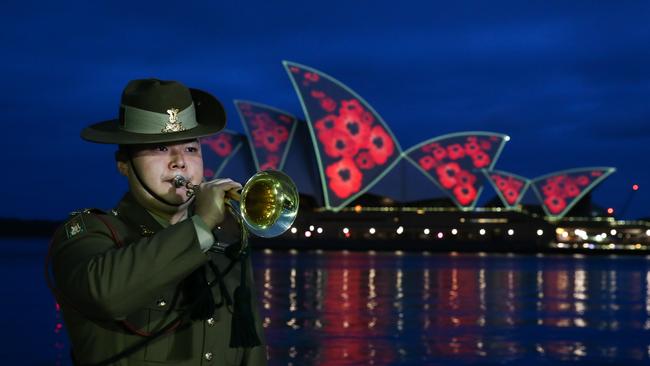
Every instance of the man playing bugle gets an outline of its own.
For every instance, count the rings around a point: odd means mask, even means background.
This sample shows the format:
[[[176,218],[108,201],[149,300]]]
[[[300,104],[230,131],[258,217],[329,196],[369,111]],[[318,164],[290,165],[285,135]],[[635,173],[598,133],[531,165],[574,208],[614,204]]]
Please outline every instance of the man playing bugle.
[[[226,118],[221,102],[207,93],[188,88],[177,82],[148,79],[131,81],[123,91],[118,119],[94,124],[82,130],[81,137],[91,142],[117,144],[116,160],[118,171],[128,179],[129,190],[111,212],[87,209],[74,213],[54,235],[48,259],[52,274],[51,288],[61,308],[71,345],[71,355],[75,365],[266,365],[266,355],[260,319],[256,308],[250,259],[238,218],[230,212],[225,202],[228,197],[237,198],[241,185],[229,179],[218,179],[203,183],[203,161],[198,138],[216,133],[224,127]]]

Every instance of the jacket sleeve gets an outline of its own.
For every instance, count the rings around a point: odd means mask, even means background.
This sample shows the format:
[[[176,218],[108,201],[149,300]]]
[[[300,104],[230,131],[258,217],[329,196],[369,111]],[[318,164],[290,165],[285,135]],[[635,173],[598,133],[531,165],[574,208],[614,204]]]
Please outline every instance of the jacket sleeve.
[[[81,214],[85,230],[72,236],[66,234],[66,230],[59,230],[53,241],[52,256],[53,272],[58,294],[58,300],[91,318],[102,319],[122,320],[129,314],[151,302],[167,288],[182,279],[208,260],[199,245],[195,228],[192,220],[186,220],[168,227],[149,237],[140,238],[132,242],[126,242],[118,248],[106,224],[92,214]]]

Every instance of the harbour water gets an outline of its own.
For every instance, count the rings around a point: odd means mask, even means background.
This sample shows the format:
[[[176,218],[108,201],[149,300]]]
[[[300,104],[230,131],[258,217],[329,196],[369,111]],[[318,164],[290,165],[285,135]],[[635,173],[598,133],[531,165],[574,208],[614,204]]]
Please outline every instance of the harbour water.
[[[254,251],[257,290],[271,365],[477,365],[515,364],[536,365],[578,364],[647,364],[650,360],[650,259],[645,256],[624,256],[468,254],[414,252],[268,251]],[[0,288],[1,331],[0,363],[10,365],[69,365],[67,340],[53,299],[45,285],[43,269],[47,239],[0,239],[0,274],[5,282]]]

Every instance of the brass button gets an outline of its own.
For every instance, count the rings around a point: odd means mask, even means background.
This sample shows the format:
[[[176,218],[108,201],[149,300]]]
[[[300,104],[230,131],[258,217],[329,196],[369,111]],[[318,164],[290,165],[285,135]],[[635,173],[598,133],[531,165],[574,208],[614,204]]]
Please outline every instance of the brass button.
[[[216,322],[215,322],[214,318],[210,317],[212,318],[207,319],[206,321],[209,326],[214,326]]]
[[[157,300],[157,306],[160,307],[165,307],[167,304],[164,298],[160,298],[162,299]]]
[[[213,354],[210,352],[208,352],[204,354],[204,356],[205,360],[210,361],[213,359]]]

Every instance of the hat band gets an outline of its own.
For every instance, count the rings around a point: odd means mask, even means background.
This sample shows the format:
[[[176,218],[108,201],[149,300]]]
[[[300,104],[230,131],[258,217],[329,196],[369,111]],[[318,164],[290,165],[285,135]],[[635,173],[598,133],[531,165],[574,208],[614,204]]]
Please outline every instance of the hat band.
[[[172,107],[168,109],[166,114],[149,111],[125,105],[121,105],[123,112],[123,120],[120,124],[120,129],[128,132],[146,134],[158,134],[184,131],[198,126],[194,104],[192,104],[180,112],[178,108]]]

